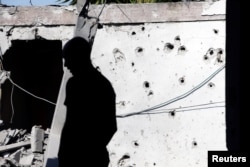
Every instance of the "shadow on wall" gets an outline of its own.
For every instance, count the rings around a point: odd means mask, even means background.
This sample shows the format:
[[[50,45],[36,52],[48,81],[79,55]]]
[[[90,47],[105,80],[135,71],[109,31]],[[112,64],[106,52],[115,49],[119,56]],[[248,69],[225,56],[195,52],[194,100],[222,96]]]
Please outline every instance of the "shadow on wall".
[[[10,78],[18,85],[30,92],[38,96],[53,102],[56,103],[59,90],[63,73],[62,58],[62,42],[58,40],[18,40],[13,40],[11,46],[3,56],[3,65],[5,70],[11,72]],[[26,129],[30,130],[33,125],[41,125],[45,129],[51,127],[55,106],[55,105],[46,102],[33,97],[14,86],[12,91],[12,83],[7,79],[2,86],[2,95],[0,113],[0,117],[5,123],[9,123],[13,113],[13,122],[12,127]],[[12,100],[14,111],[11,106],[11,101]]]

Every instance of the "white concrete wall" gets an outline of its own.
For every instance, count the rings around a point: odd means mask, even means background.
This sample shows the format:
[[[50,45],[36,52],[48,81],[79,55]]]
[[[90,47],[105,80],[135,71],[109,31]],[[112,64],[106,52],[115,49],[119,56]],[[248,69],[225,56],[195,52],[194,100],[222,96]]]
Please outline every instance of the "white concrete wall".
[[[116,102],[117,115],[120,116],[135,112],[139,112],[170,100],[183,94],[193,89],[217,70],[224,66],[226,57],[225,48],[225,20],[220,10],[217,16],[215,10],[209,11],[209,4],[197,3],[195,9],[185,4],[185,10],[179,10],[184,14],[177,17],[174,8],[182,9],[183,5],[167,5],[166,12],[170,12],[170,18],[167,14],[161,15],[156,9],[160,8],[164,12],[164,5],[158,6],[154,4],[151,12],[147,13],[150,17],[146,16],[144,21],[134,24],[138,18],[133,18],[127,6],[120,6],[124,13],[117,7],[109,6],[104,9],[103,19],[105,24],[103,29],[98,29],[92,51],[92,62],[111,82],[116,92],[117,97]],[[180,100],[143,115],[134,115],[129,117],[117,118],[118,130],[108,146],[111,162],[109,167],[127,167],[131,166],[144,167],[152,167],[156,166],[163,167],[169,166],[174,167],[207,167],[207,150],[226,150],[225,115],[225,70],[223,69],[204,85],[188,96]],[[64,43],[74,36],[74,25],[66,25],[42,26],[37,24],[32,26],[22,26],[15,27],[8,25],[0,26],[0,47],[3,53],[10,47],[10,41],[16,39],[35,39],[36,29],[38,35],[48,39],[59,39]],[[51,149],[50,158],[56,157],[60,136],[61,125],[64,120],[65,108],[62,104],[65,98],[63,82],[55,113],[51,132],[54,139],[51,143]],[[116,24],[110,20],[109,10],[119,12],[119,17],[126,20],[126,25],[122,24],[123,19],[117,19]],[[150,5],[133,7],[133,12],[143,12],[147,10],[140,10],[136,8],[149,9]],[[174,49],[167,49],[167,43],[173,44]],[[65,68],[65,82],[70,75]],[[185,46],[185,51],[179,51],[181,46]],[[7,37],[6,34],[10,29],[11,35]],[[155,23],[151,23],[147,18],[153,19]],[[204,10],[200,10],[201,6],[205,6]],[[211,20],[210,15],[216,18]],[[183,13],[187,9],[191,11]],[[180,82],[184,77],[184,83]],[[149,86],[144,85],[147,81]],[[126,18],[123,13],[127,14]]]
[[[117,115],[123,115],[128,113],[141,111],[167,101],[183,94],[187,92],[196,86],[225,64],[225,21],[209,21],[207,22],[193,22],[171,23],[148,24],[123,26],[106,26],[97,32],[92,54],[93,64],[99,67],[100,71],[111,81],[117,96]],[[113,138],[108,147],[110,154],[111,162],[110,167],[132,166],[147,167],[155,166],[164,167],[168,166],[177,167],[195,167],[193,166],[202,167],[207,166],[207,150],[226,150],[225,131],[225,70],[221,70],[215,77],[202,87],[187,97],[150,113],[156,113],[162,111],[168,111],[168,109],[177,108],[174,117],[169,113],[137,115],[123,118],[117,118],[118,126],[118,131]],[[188,106],[200,105],[201,104],[210,104],[205,106],[198,106],[202,109],[188,111],[178,112]],[[170,43],[174,46],[173,50],[169,51],[165,48],[166,43]],[[214,53],[205,60],[204,57],[212,47]],[[177,50],[181,46],[185,46],[186,51],[182,53]],[[184,84],[179,82],[182,76],[185,80]],[[149,87],[147,88],[143,85],[147,80]],[[218,51],[221,49],[223,53],[219,56]],[[218,55],[221,62],[216,59]],[[178,36],[180,40],[174,40]],[[138,54],[138,48],[142,49]],[[196,141],[197,145],[193,145]]]

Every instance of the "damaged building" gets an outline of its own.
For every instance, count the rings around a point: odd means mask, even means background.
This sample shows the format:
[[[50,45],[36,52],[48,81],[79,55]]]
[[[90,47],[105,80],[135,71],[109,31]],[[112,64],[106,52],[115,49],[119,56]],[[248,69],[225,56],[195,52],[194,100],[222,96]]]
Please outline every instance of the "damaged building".
[[[226,150],[225,99],[225,61],[226,57],[225,48],[225,0],[220,0],[213,3],[203,2],[148,4],[111,4],[105,6],[99,19],[102,26],[97,31],[93,45],[91,56],[92,63],[112,84],[116,93],[116,109],[118,130],[107,147],[109,152],[110,160],[110,167],[136,166],[145,167],[158,166],[162,167],[169,166],[206,166],[207,150]],[[65,43],[74,36],[75,26],[78,14],[76,7],[72,6],[57,7],[53,6],[37,7],[0,7],[0,22],[1,84],[0,120],[2,120],[0,138],[0,164],[7,164],[43,166],[56,166],[58,162],[54,161],[57,157],[61,132],[65,118],[66,109],[63,103],[65,99],[65,84],[71,75],[67,68],[63,66],[62,49]],[[103,5],[90,5],[90,15],[97,16],[102,9]],[[32,145],[33,137],[39,137],[40,145]]]

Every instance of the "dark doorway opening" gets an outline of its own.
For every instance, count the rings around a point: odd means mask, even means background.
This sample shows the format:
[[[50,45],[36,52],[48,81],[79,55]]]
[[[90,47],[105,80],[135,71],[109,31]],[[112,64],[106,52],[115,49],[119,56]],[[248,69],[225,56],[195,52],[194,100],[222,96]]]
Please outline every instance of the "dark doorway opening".
[[[58,40],[42,40],[13,40],[11,46],[3,56],[3,64],[4,70],[12,72],[10,76],[15,83],[31,93],[55,103],[56,103],[63,73],[62,54],[62,42]],[[2,93],[0,113],[0,119],[6,124],[10,123],[12,118],[11,128],[20,128],[30,130],[33,125],[42,125],[42,128],[46,129],[51,127],[55,106],[55,105],[49,103],[38,99],[30,95],[16,87],[12,90],[12,83],[7,79],[2,86]]]

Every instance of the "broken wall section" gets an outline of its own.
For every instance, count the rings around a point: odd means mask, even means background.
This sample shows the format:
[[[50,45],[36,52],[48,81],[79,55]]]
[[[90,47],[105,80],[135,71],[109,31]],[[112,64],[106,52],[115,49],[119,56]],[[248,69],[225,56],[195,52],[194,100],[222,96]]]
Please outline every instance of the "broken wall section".
[[[13,81],[26,90],[34,94],[47,99],[52,102],[56,103],[63,72],[63,63],[61,57],[62,48],[65,42],[71,38],[72,38],[74,29],[74,16],[76,16],[76,8],[72,7],[64,7],[60,8],[56,7],[48,7],[44,8],[40,7],[1,7],[0,13],[0,44],[1,54],[3,58],[3,63],[5,70],[9,71]],[[55,105],[44,102],[31,96],[18,88],[14,89],[12,95],[12,84],[7,80],[5,84],[2,87],[2,95],[0,117],[6,125],[13,120],[16,128],[23,128],[30,129],[35,124],[39,124],[44,126],[44,128],[50,128],[53,117]],[[34,107],[30,106],[34,103]],[[24,103],[25,100],[28,104]]]

